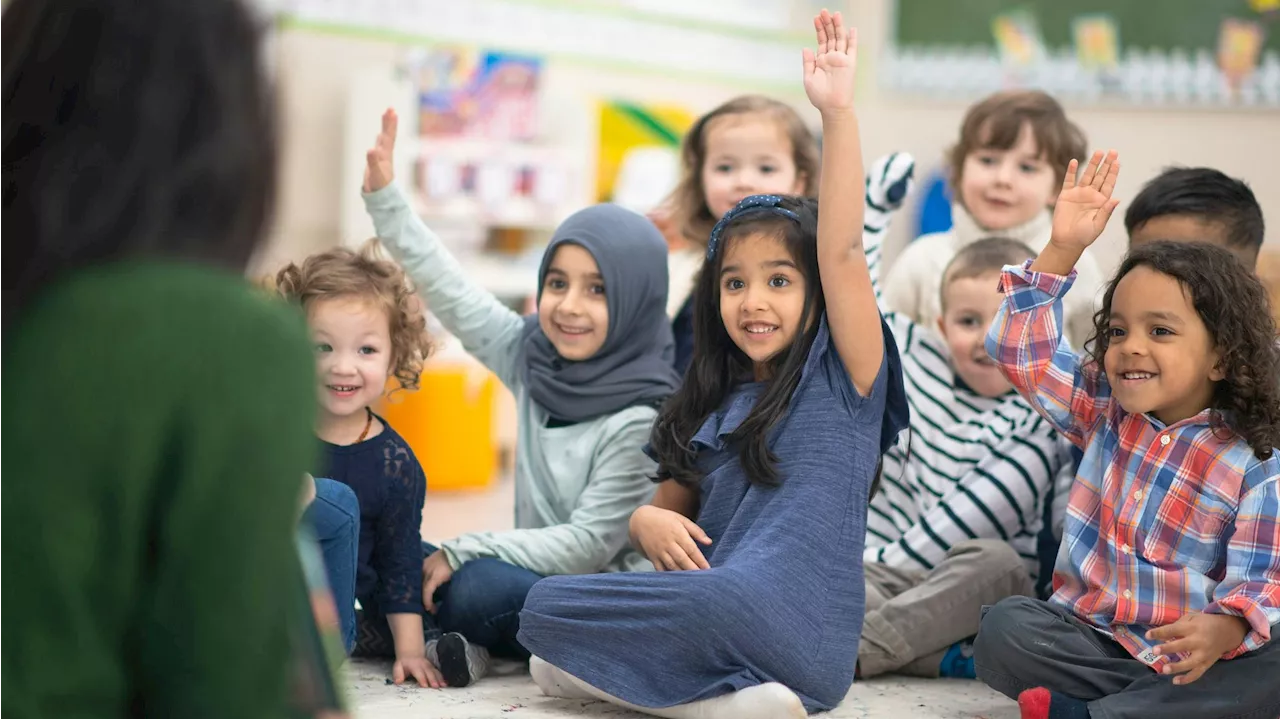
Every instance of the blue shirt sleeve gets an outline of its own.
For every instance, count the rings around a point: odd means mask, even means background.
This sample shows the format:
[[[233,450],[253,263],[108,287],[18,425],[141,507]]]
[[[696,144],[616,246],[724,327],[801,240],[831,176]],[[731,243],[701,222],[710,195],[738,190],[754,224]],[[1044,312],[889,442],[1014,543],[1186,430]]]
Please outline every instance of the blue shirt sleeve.
[[[880,427],[880,454],[884,453],[894,444],[899,433],[908,426],[909,413],[901,363],[896,340],[889,326],[882,315],[880,324],[883,336],[884,356],[880,370],[868,396],[862,397],[854,387],[844,364],[830,339],[826,327],[820,329],[818,341],[824,342],[825,346],[813,348],[820,351],[828,381],[853,417],[862,424],[873,424],[878,420]]]

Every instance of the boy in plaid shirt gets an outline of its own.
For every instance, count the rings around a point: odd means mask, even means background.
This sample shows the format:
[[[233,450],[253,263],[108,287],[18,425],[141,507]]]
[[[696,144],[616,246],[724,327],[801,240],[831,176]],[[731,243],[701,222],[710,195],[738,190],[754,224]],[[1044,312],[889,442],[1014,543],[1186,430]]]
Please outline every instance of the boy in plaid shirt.
[[[1052,240],[1035,261],[1023,268],[1007,268],[1001,282],[1006,298],[987,339],[988,350],[1020,393],[1085,454],[1070,496],[1051,600],[1044,602],[1019,597],[1002,601],[984,614],[975,647],[977,674],[990,686],[1018,700],[1024,719],[1083,719],[1087,717],[1275,717],[1280,711],[1280,645],[1271,639],[1280,621],[1280,458],[1272,451],[1280,442],[1280,387],[1272,380],[1280,369],[1266,292],[1250,269],[1227,250],[1211,245],[1158,242],[1133,249],[1106,293],[1090,355],[1080,359],[1062,341],[1062,297],[1072,285],[1074,261],[1100,234],[1117,203],[1111,197],[1119,167],[1114,153],[1095,154],[1077,185],[1075,161],[1068,169],[1054,214]]]

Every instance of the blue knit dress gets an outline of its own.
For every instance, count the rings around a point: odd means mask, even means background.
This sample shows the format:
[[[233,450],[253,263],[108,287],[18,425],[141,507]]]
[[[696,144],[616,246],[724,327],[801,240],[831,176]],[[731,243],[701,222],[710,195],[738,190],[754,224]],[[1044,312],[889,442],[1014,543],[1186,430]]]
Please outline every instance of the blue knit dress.
[[[859,396],[835,350],[824,316],[786,417],[775,428],[771,443],[783,482],[776,488],[751,485],[739,463],[737,447],[726,440],[748,415],[765,385],[742,384],[704,424],[692,440],[706,474],[700,485],[701,509],[697,521],[714,542],[703,548],[710,570],[550,577],[535,584],[522,611],[519,641],[535,655],[617,698],[642,707],[665,707],[710,698],[766,682],[780,682],[795,691],[809,711],[833,708],[843,699],[853,681],[864,609],[862,558],[868,493],[884,441],[891,441],[907,422],[899,361],[887,326],[885,360],[868,398]]]

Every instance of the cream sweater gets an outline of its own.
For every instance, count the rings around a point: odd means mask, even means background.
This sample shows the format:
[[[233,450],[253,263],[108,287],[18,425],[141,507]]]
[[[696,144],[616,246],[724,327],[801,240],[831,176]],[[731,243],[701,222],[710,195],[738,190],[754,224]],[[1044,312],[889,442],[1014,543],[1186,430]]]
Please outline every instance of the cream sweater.
[[[1026,224],[1000,231],[988,231],[978,226],[969,213],[957,203],[953,205],[953,229],[923,236],[906,246],[885,277],[883,297],[888,309],[906,315],[919,325],[936,332],[941,311],[940,293],[942,276],[947,266],[958,250],[980,239],[991,237],[1004,237],[1022,242],[1038,253],[1048,244],[1051,228],[1051,213],[1043,212]],[[1104,279],[1093,255],[1087,251],[1076,265],[1077,278],[1072,291],[1064,300],[1066,335],[1073,347],[1080,349],[1093,330],[1093,315],[1100,303]]]

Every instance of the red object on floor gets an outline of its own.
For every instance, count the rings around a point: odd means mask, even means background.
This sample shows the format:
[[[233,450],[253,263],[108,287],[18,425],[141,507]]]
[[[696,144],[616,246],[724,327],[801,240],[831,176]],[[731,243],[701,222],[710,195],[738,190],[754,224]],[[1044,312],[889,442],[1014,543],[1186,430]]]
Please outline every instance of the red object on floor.
[[[1052,695],[1048,689],[1040,687],[1024,691],[1018,696],[1018,703],[1021,713],[1021,719],[1049,719],[1049,715]]]

